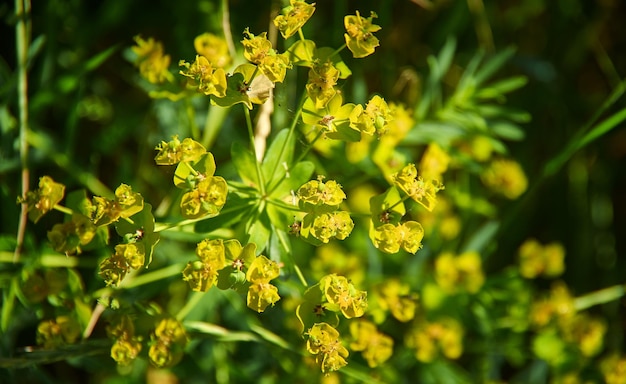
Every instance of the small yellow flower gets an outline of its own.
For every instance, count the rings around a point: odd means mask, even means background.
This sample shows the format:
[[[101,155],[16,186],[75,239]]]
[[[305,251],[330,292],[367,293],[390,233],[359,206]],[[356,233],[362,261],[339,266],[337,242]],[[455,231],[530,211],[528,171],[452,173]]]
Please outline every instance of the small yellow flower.
[[[391,178],[394,184],[410,197],[429,211],[432,211],[437,201],[437,193],[445,187],[437,180],[425,180],[422,176],[418,176],[416,168],[414,164],[409,164],[391,176]]]
[[[378,331],[375,325],[368,321],[364,320],[350,323],[350,332],[355,341],[350,344],[350,348],[355,351],[362,351],[363,357],[367,361],[370,368],[377,367],[389,359],[393,353],[393,339],[390,337]]]
[[[194,38],[194,47],[198,55],[205,57],[214,66],[218,68],[226,68],[232,61],[228,51],[228,47],[226,41],[222,38],[210,33],[205,33]]]
[[[381,27],[372,23],[373,18],[378,17],[373,11],[368,19],[361,17],[359,11],[356,11],[356,15],[348,15],[344,17],[344,25],[347,33],[344,35],[347,47],[353,53],[353,57],[358,58],[365,57],[373,53],[376,47],[379,46],[379,41],[372,33],[381,30]]]
[[[216,97],[221,98],[226,96],[227,83],[225,70],[215,67],[205,56],[197,55],[195,60],[192,64],[182,61],[178,64],[186,69],[178,72],[189,79],[189,86],[208,96],[208,95],[212,95]]]
[[[55,205],[59,203],[64,198],[65,187],[64,185],[56,182],[49,176],[44,176],[39,179],[38,191],[28,191],[26,196],[18,198],[18,204],[26,204],[28,207],[29,218],[35,223],[44,215],[53,209]]]
[[[445,318],[435,322],[419,322],[405,335],[405,343],[408,348],[415,349],[415,356],[419,361],[428,363],[433,361],[441,354],[450,359],[458,359],[461,355],[463,351],[462,341],[464,333],[462,326],[455,320],[451,318]]]
[[[338,69],[328,60],[323,62],[315,62],[309,71],[308,81],[305,87],[309,98],[314,101],[316,109],[323,109],[338,91],[334,87],[337,83],[340,73]]]
[[[477,252],[467,252],[455,257],[452,253],[445,252],[439,256],[435,262],[435,277],[440,287],[446,292],[450,294],[457,293],[460,289],[470,293],[475,293],[479,291],[483,284],[485,279],[482,269],[482,264],[480,256]]]
[[[135,63],[139,68],[141,76],[148,80],[150,83],[159,84],[173,79],[172,75],[168,70],[171,60],[170,55],[164,55],[162,43],[154,40],[152,37],[145,40],[139,36],[135,36],[135,41],[137,45],[131,48],[137,56],[136,62]]]
[[[526,191],[528,182],[525,173],[519,164],[513,160],[501,159],[492,161],[489,167],[480,175],[483,182],[487,187],[511,200],[516,199]]]
[[[365,108],[359,104],[355,107],[350,115],[351,126],[359,131],[371,136],[375,133],[380,136],[384,135],[386,133],[389,122],[393,120],[392,112],[385,100],[381,97],[375,94],[368,102]]]
[[[526,278],[534,278],[540,275],[548,277],[555,277],[561,275],[565,268],[564,261],[565,251],[562,245],[558,243],[553,243],[542,246],[536,239],[528,239],[521,245],[519,250],[520,268],[520,274]]]
[[[290,37],[294,34],[305,24],[315,11],[315,3],[309,4],[304,1],[298,0],[290,0],[290,5],[282,9],[282,14],[277,16],[274,20],[274,24],[279,30],[284,38],[286,39]]]
[[[430,143],[427,148],[421,159],[419,168],[421,176],[426,180],[442,180],[442,175],[447,171],[450,160],[450,156],[436,143]]]
[[[339,337],[339,332],[327,323],[316,323],[306,332],[307,338],[307,349],[311,354],[315,355],[316,361],[320,366],[323,373],[335,371],[348,364],[345,359],[349,356],[348,350],[343,346]]]
[[[244,48],[244,57],[249,61],[255,64],[260,65],[268,54],[273,50],[271,42],[267,38],[267,34],[268,33],[264,32],[257,36],[251,33],[247,28],[244,32],[245,39],[241,41]]]

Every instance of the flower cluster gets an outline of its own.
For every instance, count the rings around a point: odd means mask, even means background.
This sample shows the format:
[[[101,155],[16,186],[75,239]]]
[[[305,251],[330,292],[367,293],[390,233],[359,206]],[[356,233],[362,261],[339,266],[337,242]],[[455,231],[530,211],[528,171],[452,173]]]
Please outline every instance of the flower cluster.
[[[125,184],[121,184],[115,191],[115,195],[114,199],[109,199],[99,196],[94,196],[92,200],[90,211],[91,211],[91,219],[96,226],[104,226],[117,221],[121,218],[129,218],[142,210],[144,206],[144,200],[140,193],[134,192],[131,187]]]
[[[306,332],[307,340],[307,349],[311,354],[315,355],[316,361],[320,366],[323,373],[335,371],[348,364],[346,359],[350,353],[342,344],[337,330],[327,323],[316,323]]]
[[[165,318],[160,320],[151,336],[151,345],[149,349],[148,355],[151,363],[159,368],[164,368],[173,366],[182,358],[184,350],[188,342],[188,336],[182,324],[174,318]]]
[[[226,266],[226,254],[224,241],[220,239],[212,240],[206,239],[198,243],[196,249],[196,254],[199,260],[188,263],[183,272],[183,280],[187,282],[192,290],[204,292],[208,291],[212,286],[216,284],[219,271]]]
[[[366,360],[370,368],[377,367],[389,359],[393,353],[393,347],[394,343],[392,338],[379,331],[373,323],[365,320],[350,323],[350,332],[354,341],[350,344],[350,348],[355,351],[361,351],[364,359]]]
[[[398,172],[392,175],[392,179],[395,185],[408,196],[428,210],[432,211],[436,203],[437,193],[444,188],[440,181],[435,179],[426,179],[419,175],[414,164],[409,164]]]
[[[200,55],[196,55],[196,59],[193,63],[189,63],[183,60],[180,61],[179,66],[186,68],[178,72],[189,79],[188,87],[195,89],[208,96],[212,95],[216,97],[222,97],[226,96],[227,83],[225,71],[222,68],[216,67],[204,56]]]
[[[281,33],[282,37],[286,39],[293,35],[305,24],[315,11],[315,3],[309,4],[301,0],[290,0],[290,5],[282,9],[281,15],[276,16],[274,20],[275,25]]]
[[[333,237],[342,240],[349,236],[354,226],[354,224],[348,212],[337,210],[346,196],[341,187],[336,181],[330,180],[324,183],[320,177],[318,180],[312,180],[306,183],[299,188],[296,194],[299,199],[299,205],[301,209],[307,213],[303,219],[300,234],[304,239],[315,244],[326,243]]]
[[[57,183],[49,176],[44,176],[39,179],[39,188],[36,190],[27,192],[26,196],[18,198],[18,204],[26,204],[28,207],[29,219],[36,223],[44,215],[51,210],[63,199],[65,192],[65,187],[63,184]]]
[[[278,294],[278,289],[269,282],[278,277],[280,273],[278,264],[262,255],[254,259],[246,274],[246,279],[250,284],[247,296],[247,306],[251,309],[255,310],[260,313],[264,311],[268,305],[273,305],[281,298]]]
[[[74,212],[71,217],[70,221],[55,224],[47,234],[48,239],[53,247],[57,252],[65,253],[67,255],[73,254],[81,252],[81,247],[90,243],[96,234],[96,227],[88,217],[80,213]]]
[[[358,290],[343,276],[339,276],[335,274],[324,276],[320,282],[320,288],[323,293],[327,303],[323,304],[324,309],[334,311],[339,311],[347,318],[360,317],[364,315],[367,308],[367,292]]]
[[[50,349],[73,343],[77,340],[80,335],[79,326],[76,320],[71,316],[59,316],[54,319],[47,320],[40,323],[37,328],[37,344],[42,345],[45,349]]]
[[[380,283],[374,288],[372,296],[372,308],[369,312],[374,318],[377,323],[382,323],[389,312],[396,320],[402,322],[408,322],[414,318],[418,307],[417,303],[418,295],[412,292],[409,285],[402,282],[395,278],[390,278]]]
[[[187,138],[180,142],[177,137],[173,137],[172,141],[160,143],[156,148],[158,152],[154,160],[160,165],[169,165],[178,164],[174,176],[174,183],[177,187],[186,191],[183,195],[180,204],[182,217],[188,218],[211,217],[217,215],[225,203],[228,192],[228,187],[224,177],[214,175],[216,167],[213,155],[209,152],[199,143],[191,139]]]
[[[485,280],[484,274],[482,270],[482,263],[480,255],[477,252],[469,251],[456,256],[449,252],[445,252],[438,256],[435,262],[435,278],[438,284],[446,293],[453,294],[459,291],[464,291],[470,293],[475,293],[479,291]]]
[[[271,43],[267,38],[267,33],[264,32],[257,36],[251,33],[247,28],[244,32],[245,39],[241,41],[244,48],[244,57],[253,64],[257,65],[259,70],[273,83],[283,81],[286,74],[286,70],[292,67],[289,60],[288,55],[284,53],[280,54],[273,48]]]
[[[447,358],[452,359],[456,359],[460,357],[463,350],[463,346],[462,342],[464,334],[463,328],[459,322],[451,318],[443,318],[435,322],[421,321],[415,323],[404,339],[407,347],[415,350],[415,355],[418,360],[422,362],[432,362],[441,354]]]
[[[548,277],[556,277],[562,274],[565,268],[564,261],[565,255],[565,251],[562,245],[558,243],[553,243],[542,245],[535,239],[528,239],[520,246],[519,251],[520,274],[524,277],[531,279],[541,275]]]
[[[481,175],[481,179],[487,187],[496,192],[511,200],[516,199],[527,190],[528,182],[524,172],[519,163],[513,160],[503,159],[494,159]]]
[[[139,269],[145,264],[145,248],[142,242],[136,242],[138,243],[121,244],[115,245],[115,253],[109,257],[105,258],[100,264],[99,269],[99,276],[103,278],[107,286],[118,286],[131,269]]]
[[[376,13],[372,12],[369,18],[362,18],[360,14],[357,10],[356,15],[348,15],[344,17],[344,25],[347,33],[344,35],[347,47],[353,54],[354,58],[360,58],[365,57],[373,53],[376,47],[379,46],[379,41],[373,34],[381,29],[381,27],[372,23],[373,19],[377,17]]]
[[[135,64],[139,69],[141,76],[143,77],[151,83],[158,84],[174,79],[168,69],[171,61],[170,56],[163,53],[163,47],[162,43],[151,38],[145,40],[139,36],[135,36],[135,41],[137,45],[132,47],[132,50],[137,56]]]
[[[135,328],[131,318],[127,315],[122,315],[117,322],[107,327],[107,335],[115,340],[111,349],[111,357],[120,365],[129,365],[137,358],[142,349],[141,336],[135,335]]]

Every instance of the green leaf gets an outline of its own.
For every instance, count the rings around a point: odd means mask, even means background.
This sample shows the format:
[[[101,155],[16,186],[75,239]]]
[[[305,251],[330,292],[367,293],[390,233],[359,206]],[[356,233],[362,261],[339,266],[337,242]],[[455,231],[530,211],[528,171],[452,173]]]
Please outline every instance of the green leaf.
[[[489,128],[494,135],[507,140],[518,141],[523,140],[525,136],[525,132],[517,124],[501,121],[489,123]]]
[[[18,279],[19,278],[15,277],[11,279],[9,290],[3,289],[2,296],[2,308],[0,314],[0,328],[3,334],[6,332],[10,324],[9,324],[12,318],[13,310],[15,306],[16,291],[18,283]]]
[[[286,169],[284,165],[291,163],[295,147],[295,135],[293,135],[289,129],[282,129],[276,136],[270,145],[263,160],[262,169],[263,175],[267,185],[267,190],[271,190],[281,179],[285,177]]]
[[[445,147],[449,147],[453,141],[463,138],[466,134],[465,130],[461,127],[453,123],[430,121],[426,121],[419,123],[412,129],[409,132],[402,142],[410,145],[419,144],[428,144],[434,141]]]
[[[309,181],[315,169],[315,165],[311,162],[307,161],[303,161],[296,164],[293,168],[286,170],[282,179],[276,188],[272,191],[270,195],[275,198],[282,199],[286,196],[291,194],[292,191],[297,191],[300,186]]]
[[[226,228],[239,221],[244,217],[249,214],[254,207],[254,200],[250,198],[241,196],[235,193],[230,193],[226,203],[220,212],[217,216],[200,221],[195,224],[194,231],[198,233],[208,233],[222,228]]]
[[[475,82],[476,86],[478,86],[486,81],[493,75],[514,55],[515,51],[514,47],[510,47],[506,49],[489,58],[487,58],[481,67],[477,71],[474,77]]]
[[[234,141],[231,147],[231,155],[233,163],[239,175],[244,183],[257,189],[259,188],[258,178],[256,172],[256,164],[257,160],[251,150],[241,143],[237,141]]]
[[[514,77],[508,78],[488,85],[481,89],[476,92],[475,97],[482,99],[490,99],[499,98],[503,96],[507,93],[514,91],[526,85],[528,80],[525,76],[516,76]]]
[[[316,56],[314,54],[316,46],[315,42],[310,40],[298,40],[288,48],[286,52],[290,61],[293,65],[310,67],[312,64],[311,60]]]
[[[247,242],[256,244],[258,254],[262,253],[266,247],[269,241],[270,233],[270,221],[266,213],[262,212],[254,222],[250,224],[248,232]]]
[[[96,69],[101,65],[111,56],[118,50],[118,45],[115,45],[97,54],[91,58],[87,60],[84,66],[84,70],[87,72],[92,71]]]

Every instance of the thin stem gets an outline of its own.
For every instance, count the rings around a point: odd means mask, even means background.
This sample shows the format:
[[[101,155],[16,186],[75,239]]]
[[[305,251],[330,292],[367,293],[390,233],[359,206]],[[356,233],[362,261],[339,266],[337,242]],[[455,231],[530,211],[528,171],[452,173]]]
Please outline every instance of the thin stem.
[[[224,36],[227,43],[228,48],[230,57],[234,59],[236,55],[236,50],[233,39],[230,24],[230,20],[229,5],[228,0],[222,0],[221,5],[222,3],[222,28],[224,32]]]
[[[615,285],[578,297],[574,299],[574,305],[577,311],[581,311],[596,305],[608,303],[623,297],[626,292],[626,285]]]
[[[30,0],[16,0],[15,3],[17,20],[16,27],[16,45],[18,80],[18,92],[19,114],[20,134],[19,141],[21,170],[22,196],[26,196],[30,188],[29,181],[30,177],[28,159],[29,146],[28,141],[28,79],[27,72],[28,50],[30,42],[29,29]],[[28,216],[28,205],[22,202],[18,225],[16,243],[16,247],[14,253],[13,261],[18,262],[20,258],[23,246]]]
[[[296,164],[304,159],[308,154],[313,147],[316,142],[323,136],[326,130],[325,129],[321,129],[316,135],[314,139],[310,142],[309,142],[305,148],[301,153],[298,158],[294,163],[295,164]]]
[[[265,184],[262,172],[258,158],[256,148],[254,144],[255,143],[253,130],[252,123],[249,110],[246,106],[242,104],[244,111],[246,119],[246,123],[248,130],[249,138],[255,160],[255,165],[258,181],[259,179],[259,186],[262,197],[266,195],[265,190]]]
[[[204,292],[192,292],[190,296],[181,310],[177,313],[176,318],[178,321],[182,321],[197,305],[201,301],[204,296]]]
[[[308,284],[303,274],[298,265],[294,262],[294,269],[300,281],[303,285],[304,287],[308,287]]]
[[[347,47],[346,43],[344,43],[344,44],[329,55],[328,58],[331,58],[338,54]]]
[[[56,210],[68,215],[73,215],[74,211],[72,209],[56,204],[53,208]]]

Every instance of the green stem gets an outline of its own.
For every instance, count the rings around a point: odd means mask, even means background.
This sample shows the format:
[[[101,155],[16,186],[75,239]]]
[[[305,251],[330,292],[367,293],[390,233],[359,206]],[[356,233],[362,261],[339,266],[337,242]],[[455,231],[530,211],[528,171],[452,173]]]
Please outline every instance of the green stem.
[[[219,133],[229,110],[229,108],[226,108],[214,106],[209,106],[204,126],[204,130],[201,144],[208,150],[212,148]]]
[[[200,138],[200,132],[198,127],[195,121],[195,111],[192,104],[191,103],[189,98],[185,98],[185,109],[189,122],[191,133],[192,138],[195,140],[199,140]]]
[[[194,309],[204,296],[205,292],[191,292],[190,296],[183,307],[176,316],[176,320],[180,321],[184,320],[187,315]]]
[[[321,129],[316,135],[314,139],[310,142],[307,145],[301,153],[298,158],[294,163],[295,164],[296,164],[303,160],[308,154],[313,147],[316,142],[323,136],[326,131],[325,129]]]
[[[39,254],[35,256],[39,258],[38,263],[43,267],[51,267],[66,268],[83,267],[88,268],[95,267],[98,263],[93,259],[55,254]],[[0,263],[13,263],[13,253],[8,251],[0,251]],[[18,260],[17,263],[26,263],[31,260]]]
[[[258,158],[255,144],[253,128],[249,110],[246,106],[242,104],[244,111],[246,120],[246,124],[248,129],[249,138],[253,153],[255,161],[255,166],[261,194],[262,196],[266,196],[265,188],[265,184],[262,172]]]
[[[72,209],[56,204],[53,208],[56,210],[68,215],[70,215],[70,216],[74,214],[74,212]]]
[[[294,262],[294,269],[300,281],[303,285],[304,287],[308,287],[308,284],[303,274],[298,265]]]
[[[301,211],[298,206],[288,204],[282,201],[273,199],[272,198],[268,198],[264,200],[269,204],[288,210],[292,211],[296,211],[300,212]]]
[[[624,296],[626,292],[626,285],[615,285],[578,297],[574,299],[574,305],[577,311],[581,311],[596,305],[608,303],[616,300]]]
[[[330,58],[331,58],[338,54],[348,46],[344,43],[342,46],[337,49],[327,57]]]
[[[26,0],[15,0],[15,4],[17,20],[16,27],[16,45],[18,80],[17,88],[19,108],[19,130],[20,134],[19,139],[21,171],[22,195],[25,197],[30,188],[29,181],[30,177],[28,159],[29,146],[28,139],[29,130],[28,115],[28,81],[27,72],[28,50],[30,42],[29,27],[30,1]],[[16,243],[16,247],[14,251],[13,261],[18,262],[20,258],[23,246],[28,216],[28,205],[22,202],[18,225]]]

